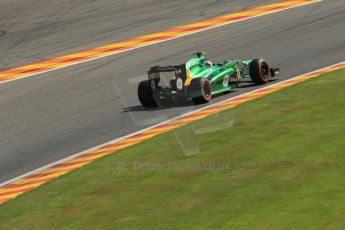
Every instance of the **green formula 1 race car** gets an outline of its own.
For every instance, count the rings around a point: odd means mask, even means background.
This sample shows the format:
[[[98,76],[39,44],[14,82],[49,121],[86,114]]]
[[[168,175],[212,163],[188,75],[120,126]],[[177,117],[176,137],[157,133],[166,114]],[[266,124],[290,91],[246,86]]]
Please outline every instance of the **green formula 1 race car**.
[[[269,82],[270,78],[280,74],[279,68],[270,68],[268,62],[263,59],[257,59],[241,61],[237,60],[227,60],[222,63],[214,64],[205,58],[205,52],[198,52],[184,64],[176,66],[153,66],[148,72],[148,79],[140,82],[138,88],[138,97],[141,104],[146,107],[161,107],[174,105],[182,102],[191,101],[195,104],[207,103],[211,100],[212,96],[229,91],[239,86],[240,79],[245,78],[250,78],[255,84],[260,85]]]

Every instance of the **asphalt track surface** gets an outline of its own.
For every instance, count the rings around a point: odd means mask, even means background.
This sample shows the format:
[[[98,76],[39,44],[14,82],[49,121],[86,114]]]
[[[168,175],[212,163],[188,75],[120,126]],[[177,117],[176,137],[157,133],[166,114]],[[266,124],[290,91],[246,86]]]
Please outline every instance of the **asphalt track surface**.
[[[185,106],[174,108],[151,110],[144,110],[139,104],[136,93],[136,81],[144,76],[148,68],[153,65],[178,64],[185,61],[195,50],[207,50],[209,59],[216,61],[231,58],[249,59],[257,57],[264,57],[282,70],[282,76],[276,82],[345,60],[345,1],[333,0],[326,0],[321,2],[224,26],[166,42],[156,44],[104,58],[0,85],[0,183],[52,162],[180,114],[198,107]],[[20,65],[138,36],[184,24],[277,1],[233,1],[107,1],[56,1],[52,2],[27,0],[20,1],[6,0],[0,2],[0,64],[0,69],[6,69]],[[243,88],[214,99],[214,102],[256,89],[251,83],[245,83]]]

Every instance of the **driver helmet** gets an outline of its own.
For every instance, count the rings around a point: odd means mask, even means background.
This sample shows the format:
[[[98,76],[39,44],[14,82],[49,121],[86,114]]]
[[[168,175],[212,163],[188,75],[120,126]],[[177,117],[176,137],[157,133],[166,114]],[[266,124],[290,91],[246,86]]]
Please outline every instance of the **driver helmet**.
[[[208,66],[211,66],[212,68],[213,64],[211,61],[208,60],[204,63]]]

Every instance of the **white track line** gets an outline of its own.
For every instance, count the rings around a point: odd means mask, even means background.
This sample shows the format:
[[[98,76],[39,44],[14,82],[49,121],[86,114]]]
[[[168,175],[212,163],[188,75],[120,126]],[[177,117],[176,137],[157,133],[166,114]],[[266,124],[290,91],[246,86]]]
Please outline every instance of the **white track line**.
[[[23,79],[33,76],[35,76],[46,73],[65,68],[79,64],[104,58],[115,55],[121,53],[126,52],[148,46],[160,43],[169,41],[175,39],[188,36],[197,33],[205,31],[219,27],[224,26],[235,23],[251,19],[259,17],[276,13],[280,12],[299,7],[307,6],[316,3],[324,1],[322,0],[315,0],[314,2],[308,3],[301,5],[293,6],[279,10],[271,12],[264,13],[256,16],[253,16],[235,21],[222,24],[223,25],[218,25],[210,27],[193,32],[184,35],[180,35],[172,38],[167,39],[136,47],[131,48],[102,56],[97,57],[82,61],[77,62],[63,66],[44,71],[38,73],[34,73],[26,76],[5,81],[1,82],[0,83],[1,84]],[[18,67],[14,67],[16,68],[20,67],[19,65]],[[73,54],[75,53],[70,53]],[[29,65],[31,64],[26,64]],[[21,65],[24,66],[26,65]]]

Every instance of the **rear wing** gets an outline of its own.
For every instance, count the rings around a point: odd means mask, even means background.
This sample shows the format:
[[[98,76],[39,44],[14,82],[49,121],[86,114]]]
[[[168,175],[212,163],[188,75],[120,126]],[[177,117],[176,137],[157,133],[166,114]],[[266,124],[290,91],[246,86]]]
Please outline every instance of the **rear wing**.
[[[158,79],[162,76],[161,75],[160,73],[165,72],[174,72],[175,76],[177,77],[181,77],[181,78],[183,81],[184,82],[186,78],[186,69],[185,64],[180,64],[182,65],[172,66],[173,65],[165,66],[152,66],[148,72],[148,79],[151,80]]]
[[[171,66],[154,66],[150,68],[149,72],[153,73],[154,72],[173,72],[178,70],[179,68],[179,66],[173,66],[169,65]]]

